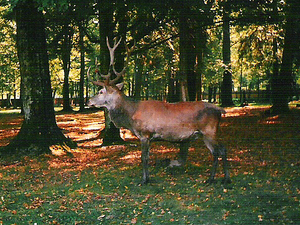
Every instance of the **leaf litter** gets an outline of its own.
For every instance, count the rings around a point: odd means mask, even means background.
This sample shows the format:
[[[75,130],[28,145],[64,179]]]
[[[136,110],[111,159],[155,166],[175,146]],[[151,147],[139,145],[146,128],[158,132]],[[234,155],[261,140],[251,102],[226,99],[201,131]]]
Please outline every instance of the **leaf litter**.
[[[300,113],[298,109],[293,109],[289,116],[264,116],[265,107],[227,108],[227,114],[222,120],[219,133],[220,140],[227,146],[233,184],[225,186],[219,182],[213,185],[206,185],[205,180],[209,173],[212,158],[201,139],[193,141],[189,153],[188,163],[182,171],[161,166],[158,162],[165,159],[175,159],[179,145],[166,142],[156,142],[151,145],[150,165],[152,182],[146,186],[138,185],[141,179],[140,148],[138,140],[126,130],[121,130],[122,137],[128,141],[128,145],[101,147],[102,140],[97,138],[104,126],[103,112],[60,114],[56,116],[58,125],[67,136],[78,142],[78,148],[73,150],[63,146],[52,146],[53,155],[47,155],[35,158],[27,157],[13,161],[1,160],[0,169],[0,224],[119,224],[167,224],[171,223],[182,224],[247,224],[268,223],[294,224],[299,223],[299,189]],[[5,146],[16,135],[23,118],[17,114],[0,119],[0,145]],[[72,153],[72,157],[65,155],[65,150]],[[221,179],[221,173],[217,173],[217,180]]]

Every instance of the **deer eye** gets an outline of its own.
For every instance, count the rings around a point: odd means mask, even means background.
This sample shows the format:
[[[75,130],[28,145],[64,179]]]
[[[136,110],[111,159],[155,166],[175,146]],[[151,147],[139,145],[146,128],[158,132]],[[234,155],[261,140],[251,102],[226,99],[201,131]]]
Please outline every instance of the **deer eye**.
[[[99,94],[104,94],[106,92],[105,89],[101,89],[99,92]]]

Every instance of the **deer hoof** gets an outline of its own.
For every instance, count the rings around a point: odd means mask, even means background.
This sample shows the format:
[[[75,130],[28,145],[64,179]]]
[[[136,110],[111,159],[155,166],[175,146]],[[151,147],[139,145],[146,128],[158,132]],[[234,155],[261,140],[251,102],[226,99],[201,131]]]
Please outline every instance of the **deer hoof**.
[[[222,184],[231,184],[232,182],[230,178],[225,178],[222,180]]]
[[[150,183],[150,180],[148,179],[144,179],[137,185],[140,186],[146,185]]]

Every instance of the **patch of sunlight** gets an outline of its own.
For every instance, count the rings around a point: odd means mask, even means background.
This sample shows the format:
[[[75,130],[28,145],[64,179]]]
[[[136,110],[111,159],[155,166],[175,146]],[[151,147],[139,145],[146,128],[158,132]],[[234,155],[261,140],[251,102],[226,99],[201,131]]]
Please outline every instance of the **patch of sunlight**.
[[[128,161],[126,162],[131,163],[135,162],[135,160],[140,159],[141,155],[141,151],[133,151],[135,152],[130,152],[130,153],[126,155],[121,158],[120,159],[124,161]]]
[[[103,142],[102,139],[97,139],[95,140],[82,143],[78,143],[78,146],[82,148],[99,148],[101,147]]]
[[[84,130],[91,131],[96,130],[100,130],[104,128],[104,124],[99,124],[98,122],[96,123],[91,123],[91,124],[84,127],[81,129]]]
[[[20,114],[21,113],[21,109],[1,109],[0,112],[0,114],[13,114],[11,113],[16,114]]]
[[[59,156],[66,155],[67,153],[72,151],[72,149],[64,143],[63,145],[53,145],[49,147],[53,155]]]
[[[165,153],[169,153],[177,151],[177,149],[173,148],[167,148],[165,149],[155,150],[155,152],[159,153],[163,153],[161,154]]]
[[[134,140],[138,140],[138,138],[130,131],[126,129],[122,128],[121,127],[120,134],[122,139],[127,141],[132,140],[132,141]]]

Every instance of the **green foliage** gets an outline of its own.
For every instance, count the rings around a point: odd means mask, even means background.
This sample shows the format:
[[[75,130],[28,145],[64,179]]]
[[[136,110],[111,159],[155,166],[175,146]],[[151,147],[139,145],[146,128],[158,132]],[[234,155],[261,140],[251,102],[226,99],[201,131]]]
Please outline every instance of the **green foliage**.
[[[0,71],[0,93],[5,94],[12,95],[14,91],[19,90],[19,67],[17,55],[15,45],[15,38],[16,32],[15,27],[15,23],[4,18],[7,14],[8,10],[8,6],[0,6],[0,28],[1,32],[0,37],[0,60],[1,64]]]
[[[246,79],[243,83],[243,87],[246,87],[250,89],[258,89],[263,88],[264,90],[269,83],[270,76],[273,72],[274,56],[274,42],[278,46],[278,50],[275,55],[277,60],[280,62],[282,55],[282,50],[283,30],[274,25],[256,26],[258,25],[249,25],[251,26],[238,27],[240,26],[235,27],[232,31],[232,40],[235,44],[232,48],[233,69],[235,76],[235,82],[237,88],[240,83],[240,73]]]
[[[169,87],[169,78],[179,78],[179,65],[178,12],[183,7],[189,7],[190,17],[189,26],[197,33],[202,27],[207,35],[205,46],[200,46],[203,50],[203,60],[198,62],[202,69],[198,70],[195,64],[195,71],[201,76],[204,92],[210,86],[219,87],[224,69],[222,58],[222,10],[223,4],[231,4],[231,66],[235,90],[239,89],[241,85],[246,89],[266,89],[273,71],[274,55],[274,41],[277,45],[276,58],[281,62],[284,35],[283,27],[286,7],[285,1],[184,1],[182,6],[182,1],[170,1],[156,2],[134,1],[127,2],[117,1],[112,3],[113,7],[108,7],[113,10],[112,32],[114,36],[127,36],[124,40],[130,48],[136,42],[136,48],[131,57],[125,78],[128,94],[134,95],[136,76],[141,76],[143,89],[141,93],[142,97],[163,98],[168,95]],[[71,53],[71,61],[70,86],[75,87],[79,82],[80,62],[78,40],[79,25],[83,27],[85,36],[86,69],[90,66],[94,69],[95,58],[99,59],[100,49],[99,44],[100,36],[99,19],[107,10],[108,2],[101,1],[101,7],[92,1],[48,0],[36,0],[47,20],[46,29],[48,35],[47,39],[50,56],[50,68],[53,89],[57,96],[61,96],[63,76],[61,57],[63,41],[63,27],[68,26],[73,33],[70,39]],[[5,75],[0,77],[0,84],[4,91],[10,93],[19,88],[18,67],[16,52],[14,45],[15,25],[4,16],[4,12],[14,7],[18,1],[9,1],[10,7],[2,8],[0,26],[5,32],[1,33],[1,53],[0,61],[2,66],[0,72]],[[295,81],[299,80],[298,63],[294,67]],[[138,63],[143,64],[137,69]],[[126,28],[120,26],[126,23]],[[74,92],[72,96],[79,95]]]

